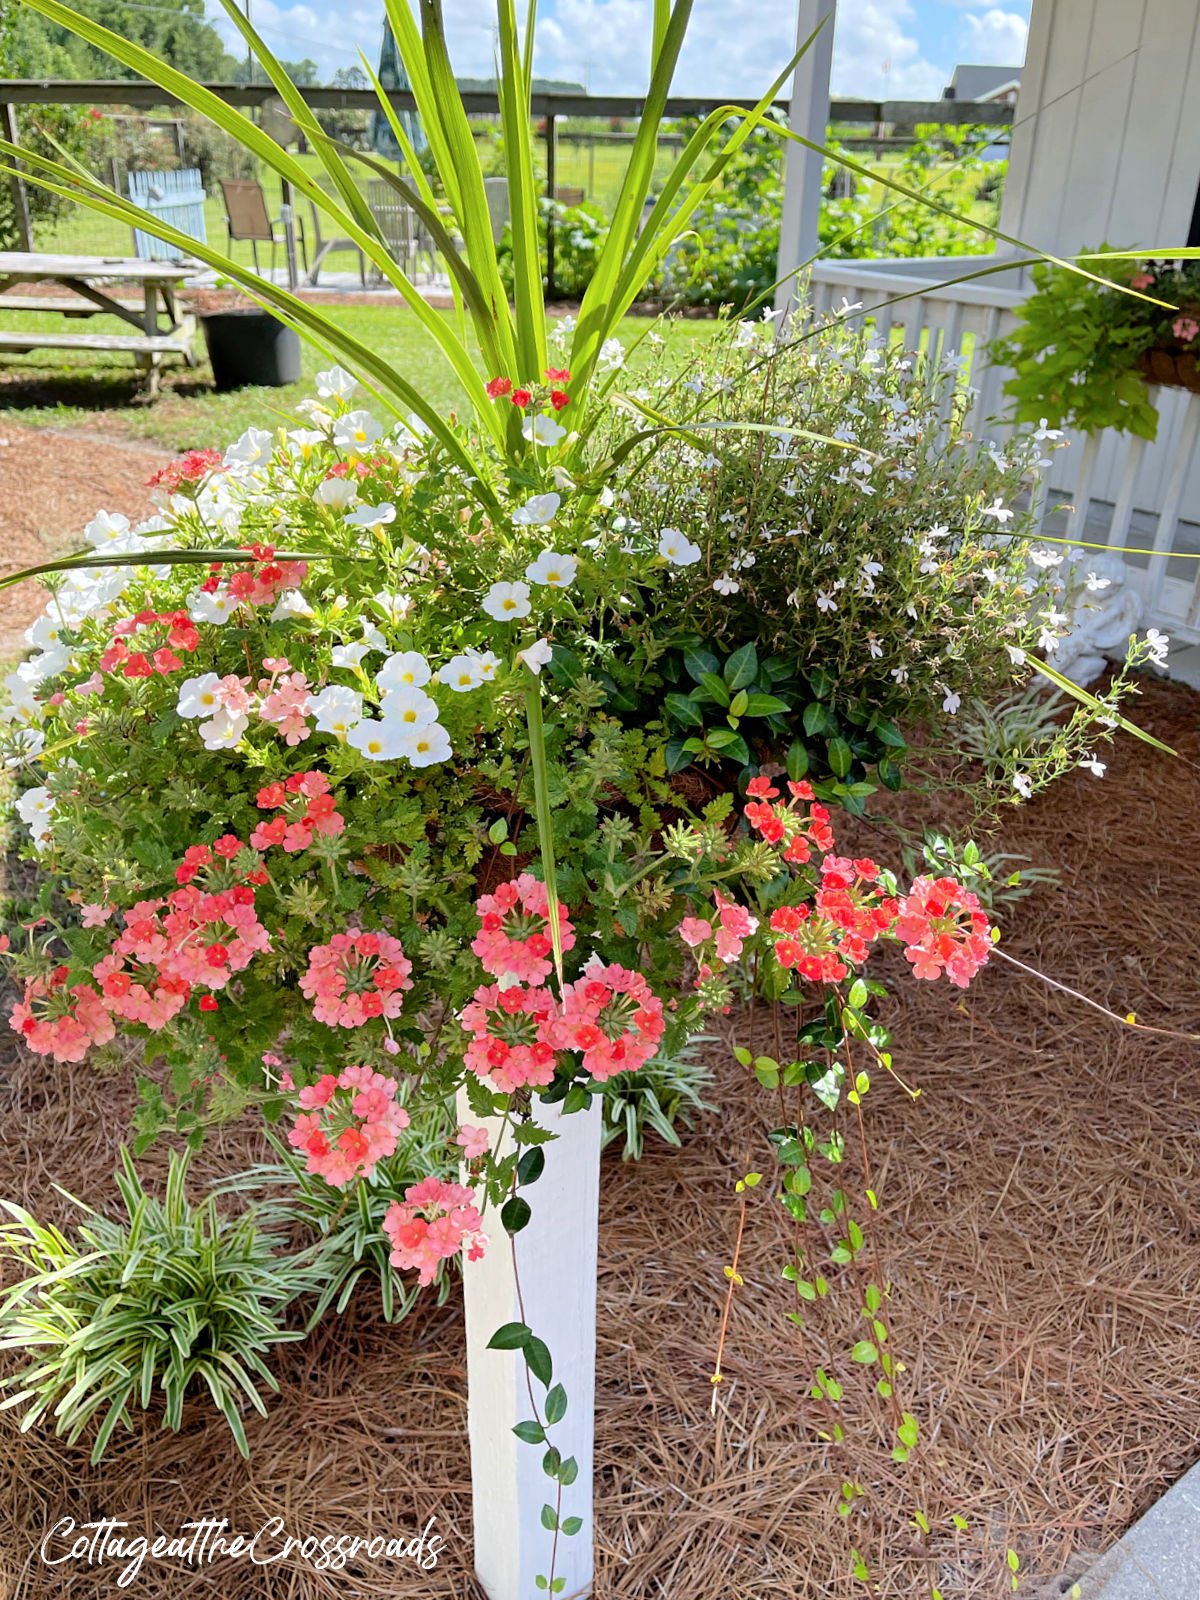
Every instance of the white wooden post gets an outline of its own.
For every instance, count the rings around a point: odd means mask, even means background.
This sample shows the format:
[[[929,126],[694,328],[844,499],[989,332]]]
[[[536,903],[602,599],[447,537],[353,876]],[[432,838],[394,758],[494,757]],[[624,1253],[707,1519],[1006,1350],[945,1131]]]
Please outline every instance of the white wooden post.
[[[830,106],[830,84],[836,0],[798,0],[797,47],[803,44],[820,22],[824,24],[795,70],[789,109],[789,127],[809,140],[823,146],[827,141]],[[822,194],[823,156],[789,140],[784,160],[784,189],[777,274],[779,280],[817,253],[819,217]],[[787,311],[796,300],[796,279],[790,276],[776,291],[776,309]]]
[[[560,1107],[535,1103],[535,1120],[559,1136],[544,1146],[545,1169],[526,1194],[533,1218],[515,1237],[521,1295],[519,1301],[508,1237],[490,1210],[484,1222],[490,1244],[480,1262],[463,1262],[468,1366],[468,1427],[471,1457],[476,1572],[490,1600],[536,1600],[535,1576],[548,1574],[553,1536],[540,1521],[543,1505],[555,1503],[556,1484],[542,1470],[545,1446],[522,1444],[511,1429],[532,1416],[523,1358],[518,1352],[489,1350],[487,1341],[504,1324],[524,1321],[551,1351],[554,1382],[563,1384],[569,1405],[564,1419],[549,1430],[549,1441],[579,1465],[575,1483],[563,1489],[562,1518],[582,1517],[583,1526],[575,1536],[559,1536],[555,1574],[566,1579],[562,1600],[591,1595],[593,1574],[593,1474],[598,1216],[601,1101],[597,1095],[588,1111],[563,1116]],[[459,1121],[478,1125],[460,1093]],[[539,1416],[543,1414],[544,1388],[534,1381]],[[494,1148],[502,1123],[486,1121]]]

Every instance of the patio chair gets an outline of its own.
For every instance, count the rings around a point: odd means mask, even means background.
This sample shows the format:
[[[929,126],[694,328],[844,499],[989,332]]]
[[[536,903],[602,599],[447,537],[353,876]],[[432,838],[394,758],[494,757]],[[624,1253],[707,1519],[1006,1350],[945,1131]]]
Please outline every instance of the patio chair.
[[[388,183],[380,179],[367,181],[368,204],[392,256],[408,276],[415,277],[423,255],[428,258],[431,277],[434,271],[435,252],[432,239],[416,211],[404,201]]]
[[[353,250],[357,253],[360,282],[364,290],[366,286],[366,265],[363,251],[354,240],[347,237],[324,238],[321,228],[321,211],[315,202],[310,201],[314,247],[311,267],[306,280],[309,286],[317,286],[321,267],[327,256],[340,251]],[[331,193],[329,182],[318,179],[319,187]]]
[[[564,186],[556,186],[554,196],[557,201],[567,206],[573,207],[582,204],[585,198],[585,191],[582,187]]]
[[[228,243],[238,240],[251,242],[255,272],[259,271],[257,248],[259,241],[271,245],[270,272],[273,279],[277,247],[285,241],[282,219],[270,217],[261,184],[256,179],[221,179],[220,186],[225,207]],[[296,214],[296,226],[304,271],[308,269],[307,244],[303,218]]]

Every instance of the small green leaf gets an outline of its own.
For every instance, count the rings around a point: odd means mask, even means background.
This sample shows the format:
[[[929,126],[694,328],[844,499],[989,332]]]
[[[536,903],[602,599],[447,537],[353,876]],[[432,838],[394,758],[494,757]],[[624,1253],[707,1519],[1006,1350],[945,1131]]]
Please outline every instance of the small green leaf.
[[[503,817],[496,819],[488,829],[488,838],[491,843],[499,845],[507,839],[508,829],[507,819]]]
[[[563,1520],[561,1527],[561,1531],[564,1535],[571,1536],[578,1534],[583,1525],[583,1519],[578,1516],[572,1516]]]
[[[558,1530],[558,1518],[555,1508],[548,1504],[544,1504],[541,1513],[541,1523],[544,1528],[550,1531]]]
[[[567,1410],[567,1396],[565,1390],[561,1384],[555,1384],[547,1393],[544,1406],[544,1413],[547,1424],[555,1424],[561,1421]]]
[[[704,697],[709,698],[722,707],[728,707],[732,697],[725,682],[721,676],[715,673],[705,673],[701,680],[700,687],[703,692]]]
[[[524,1351],[526,1362],[533,1375],[545,1386],[549,1386],[552,1376],[552,1362],[549,1350],[543,1341],[531,1335]]]
[[[760,716],[764,717],[788,710],[788,703],[777,696],[764,693],[750,693],[747,697],[744,709],[744,714],[750,716]]]
[[[569,1457],[562,1462],[558,1475],[558,1480],[564,1486],[568,1487],[574,1483],[578,1476],[578,1463],[574,1457]]]
[[[543,1173],[545,1166],[545,1157],[544,1150],[538,1146],[534,1146],[526,1151],[518,1163],[517,1170],[519,1184],[526,1185],[534,1183]]]
[[[806,748],[799,740],[795,740],[789,746],[786,758],[786,766],[788,778],[792,781],[798,782],[804,778],[809,768],[809,757]]]
[[[531,1329],[520,1321],[502,1325],[490,1338],[487,1348],[501,1350],[523,1349],[531,1337]]]
[[[545,1443],[545,1434],[543,1426],[534,1420],[526,1420],[514,1426],[513,1432],[523,1443],[532,1444]]]
[[[878,1358],[878,1352],[874,1343],[864,1340],[856,1343],[853,1348],[851,1354],[852,1361],[866,1365],[874,1363]]]
[[[519,1196],[513,1196],[503,1206],[500,1213],[500,1220],[507,1234],[514,1235],[526,1227],[531,1218],[531,1209],[527,1202]]]
[[[747,713],[747,709],[751,698],[743,688],[736,693],[729,707],[729,714],[731,718],[739,718]]]
[[[667,694],[664,699],[664,705],[671,718],[681,726],[694,728],[703,726],[703,715],[699,707],[691,697],[676,692]]]
[[[685,670],[698,685],[706,674],[715,674],[719,667],[719,661],[715,654],[706,650],[696,650],[685,653],[683,660]]]
[[[847,741],[839,736],[829,740],[827,747],[827,757],[830,767],[837,777],[844,778],[848,776],[853,762],[853,753]]]
[[[736,691],[747,687],[753,683],[758,675],[758,657],[756,648],[753,642],[748,642],[733,653],[726,662],[724,668],[724,678],[731,691]]]

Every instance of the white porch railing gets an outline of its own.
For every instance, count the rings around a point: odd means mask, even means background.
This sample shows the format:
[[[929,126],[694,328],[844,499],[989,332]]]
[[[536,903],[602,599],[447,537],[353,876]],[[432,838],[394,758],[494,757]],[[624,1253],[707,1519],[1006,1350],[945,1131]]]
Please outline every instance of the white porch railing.
[[[1056,452],[1042,511],[1045,532],[1138,551],[1125,557],[1128,583],[1143,595],[1146,619],[1183,643],[1200,644],[1200,561],[1172,558],[1200,551],[1200,397],[1181,390],[1160,388],[1155,392],[1159,416],[1158,438],[1153,444],[1108,430],[1092,438],[1069,433],[1070,447]],[[863,306],[850,319],[870,318],[881,336],[900,328],[906,346],[940,358],[958,352],[966,381],[977,391],[967,424],[977,439],[1002,441],[1010,429],[1004,418],[1011,404],[1002,389],[1008,371],[990,364],[984,355],[990,340],[1012,328],[1014,310],[1030,292],[1018,270],[944,288],[935,285],[987,263],[987,257],[821,262],[814,265],[810,289],[817,318],[833,316],[844,302]],[[923,290],[919,296],[888,307],[888,299]]]

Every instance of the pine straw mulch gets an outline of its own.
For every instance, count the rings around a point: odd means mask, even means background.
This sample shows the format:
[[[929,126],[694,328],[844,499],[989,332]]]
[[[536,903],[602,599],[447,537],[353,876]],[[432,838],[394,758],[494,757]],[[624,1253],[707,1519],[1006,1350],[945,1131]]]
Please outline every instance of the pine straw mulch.
[[[919,1466],[869,1474],[867,1502],[901,1511],[885,1528],[867,1509],[843,1529],[808,1376],[824,1356],[789,1326],[777,1268],[786,1243],[782,1211],[765,1189],[754,1192],[715,1421],[710,1380],[738,1211],[731,1182],[748,1164],[770,1171],[761,1143],[772,1105],[718,1054],[717,1113],[675,1152],[656,1144],[638,1166],[605,1158],[599,1292],[597,1544],[599,1600],[838,1600],[864,1591],[846,1575],[851,1541],[869,1558],[887,1596],[1000,1597],[1008,1592],[1006,1548],[1021,1555],[1023,1595],[1059,1594],[1057,1578],[1115,1539],[1195,1458],[1200,1430],[1200,1350],[1193,1337],[1200,1277],[1200,1054],[1183,1042],[1123,1028],[996,959],[964,997],[942,985],[897,984],[891,1012],[897,1065],[923,1092],[914,1104],[887,1079],[867,1099],[870,1154],[883,1211],[870,1229],[895,1289],[890,1316],[905,1405],[923,1419]],[[114,1570],[40,1566],[35,1547],[57,1517],[122,1516],[137,1530],[172,1532],[192,1516],[225,1516],[246,1531],[279,1514],[292,1532],[392,1534],[436,1522],[449,1547],[432,1573],[386,1562],[323,1575],[302,1566],[184,1568],[148,1563],[131,1591],[152,1600],[302,1600],[349,1595],[481,1600],[472,1576],[463,1347],[458,1303],[422,1308],[397,1330],[382,1324],[368,1291],[275,1362],[283,1391],[250,1426],[251,1462],[239,1459],[223,1423],[198,1399],[177,1437],[140,1418],[99,1467],[40,1432],[22,1438],[9,1418],[0,1430],[0,1600],[116,1593]],[[1005,949],[1117,1010],[1179,1029],[1200,1030],[1193,909],[1200,900],[1197,769],[1122,740],[1103,783],[1082,772],[1010,820],[1004,845],[1064,871],[1062,887],[1040,891],[1012,916]],[[125,1082],[17,1059],[6,1082],[0,1192],[62,1217],[52,1178],[86,1198],[103,1198],[131,1101]],[[861,1333],[848,1286],[823,1318],[846,1389],[847,1462],[872,1424],[864,1377],[843,1354]],[[1200,755],[1200,696],[1152,683],[1138,719],[1195,761]],[[201,1155],[196,1178],[256,1157],[250,1126],[225,1130]],[[923,1542],[902,1515],[921,1504],[936,1519],[962,1511],[971,1531]],[[773,1023],[760,1012],[758,1046],[770,1044]],[[851,1188],[859,1161],[851,1138],[846,1175]]]

